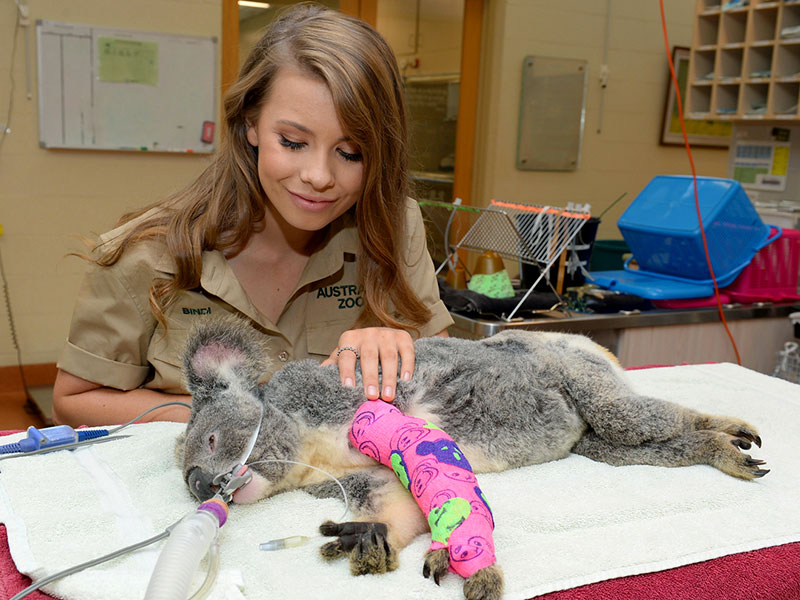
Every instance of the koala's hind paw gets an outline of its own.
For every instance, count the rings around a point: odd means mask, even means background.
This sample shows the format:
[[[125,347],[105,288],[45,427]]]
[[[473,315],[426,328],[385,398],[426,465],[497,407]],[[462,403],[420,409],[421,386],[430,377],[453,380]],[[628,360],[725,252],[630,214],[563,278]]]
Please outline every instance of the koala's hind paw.
[[[762,440],[756,427],[745,421],[734,417],[722,416],[704,416],[701,420],[698,429],[724,432],[733,437],[739,438],[747,444],[741,447],[745,449],[750,449],[750,442],[761,448]]]
[[[439,585],[440,579],[449,572],[449,553],[447,548],[440,548],[435,550],[427,550],[424,558],[423,573],[423,577],[428,578],[432,575],[435,583]]]
[[[320,532],[326,536],[336,536],[337,539],[324,545],[320,549],[322,556],[329,560],[335,559],[349,554],[351,574],[355,575],[370,574],[377,574],[394,570],[398,567],[397,554],[388,542],[387,535],[387,526],[383,523],[359,522],[335,523],[331,521],[327,521],[320,526]]]
[[[500,600],[503,594],[504,586],[504,579],[502,570],[497,564],[493,564],[478,571],[465,580],[463,589],[466,600]]]
[[[756,444],[760,448],[762,444],[761,438],[757,431],[753,428],[744,427],[740,427],[734,435],[745,440]]]
[[[762,477],[771,471],[761,468],[765,461],[753,458],[741,451],[751,449],[750,441],[739,436],[720,433],[719,443],[720,447],[718,451],[714,453],[711,464],[726,473],[733,476],[748,480]]]

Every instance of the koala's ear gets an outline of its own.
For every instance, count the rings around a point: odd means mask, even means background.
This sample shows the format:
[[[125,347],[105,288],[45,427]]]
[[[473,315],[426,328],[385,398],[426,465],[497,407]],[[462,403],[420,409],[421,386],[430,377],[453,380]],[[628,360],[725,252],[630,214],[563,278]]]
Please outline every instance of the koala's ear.
[[[265,348],[259,337],[250,324],[239,318],[230,316],[200,321],[189,334],[183,355],[183,373],[187,389],[192,394],[194,404],[214,398],[220,390],[227,388],[233,381],[255,393],[259,377],[266,369]]]

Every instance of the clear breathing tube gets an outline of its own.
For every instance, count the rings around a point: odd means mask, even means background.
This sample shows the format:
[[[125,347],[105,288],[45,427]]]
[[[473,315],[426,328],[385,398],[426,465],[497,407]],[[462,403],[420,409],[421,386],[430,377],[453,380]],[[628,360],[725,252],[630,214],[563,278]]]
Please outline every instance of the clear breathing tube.
[[[215,497],[199,506],[196,512],[192,512],[162,532],[146,540],[46,577],[32,584],[11,598],[11,600],[20,600],[49,583],[141,548],[167,538],[165,545],[158,559],[146,591],[145,600],[171,600],[189,598],[196,600],[206,596],[214,582],[219,564],[219,556],[216,541],[218,530],[226,522],[228,511],[226,502],[220,498]],[[293,535],[288,537],[270,540],[259,545],[260,550],[275,550],[300,546],[320,536]],[[323,473],[339,486],[345,506],[339,521],[344,520],[349,510],[349,501],[344,487],[340,481],[330,473],[312,465],[286,459],[263,459],[249,464],[276,462],[300,465]],[[209,557],[208,574],[199,589],[190,596],[190,586],[195,572],[206,553]],[[113,435],[152,411],[165,406],[176,405],[191,406],[182,402],[168,402],[152,408],[130,421],[110,431],[108,435]],[[245,462],[255,445],[261,423],[261,417],[241,458],[241,463]]]
[[[226,503],[221,499],[215,497],[199,506],[195,512],[189,514],[174,525],[157,561],[145,594],[145,600],[165,600],[184,599],[189,597],[193,577],[201,560],[208,554],[211,565],[209,569],[209,576],[194,596],[200,597],[209,591],[217,572],[217,551],[215,543],[219,528],[226,522],[228,511]]]
[[[145,600],[171,600],[188,598],[193,577],[203,557],[209,554],[209,568],[208,575],[198,591],[190,597],[195,598],[202,598],[209,592],[218,571],[218,548],[216,542],[218,531],[227,520],[228,512],[227,501],[231,501],[225,488],[226,483],[217,495],[200,505],[196,511],[186,516],[170,528],[170,534],[160,554],[153,571],[145,595]],[[232,468],[230,475],[243,473],[246,469],[238,470],[249,456],[255,446],[263,419],[264,407],[260,404],[260,412],[257,424],[250,436],[239,463]]]
[[[215,497],[199,506],[196,512],[191,513],[170,528],[170,533],[153,571],[145,596],[145,600],[171,600],[188,598],[193,577],[203,557],[209,552],[209,574],[205,581],[192,598],[202,598],[208,593],[218,570],[218,560],[216,542],[218,531],[227,519],[228,509],[227,504],[221,499]],[[301,546],[320,536],[293,535],[288,537],[270,540],[259,545],[260,550],[271,551]],[[349,509],[349,502],[344,486],[336,477],[324,470],[309,464],[285,459],[265,459],[252,462],[249,466],[262,463],[276,462],[299,465],[318,471],[329,477],[339,486],[345,506],[339,521],[344,519]]]
[[[169,536],[154,568],[145,596],[145,600],[170,600],[188,598],[194,574],[204,556],[209,553],[209,574],[205,581],[192,598],[202,598],[208,593],[218,570],[218,561],[216,539],[219,528],[226,522],[228,511],[227,504],[221,499],[215,497],[199,506],[196,512],[191,513],[172,526]],[[301,546],[320,536],[293,535],[288,537],[270,540],[259,545],[260,550],[271,551]],[[349,509],[349,502],[344,486],[335,476],[320,468],[296,461],[281,459],[265,459],[253,462],[249,466],[261,463],[277,462],[299,465],[318,471],[329,477],[339,486],[345,505],[344,510],[339,520],[343,520]]]

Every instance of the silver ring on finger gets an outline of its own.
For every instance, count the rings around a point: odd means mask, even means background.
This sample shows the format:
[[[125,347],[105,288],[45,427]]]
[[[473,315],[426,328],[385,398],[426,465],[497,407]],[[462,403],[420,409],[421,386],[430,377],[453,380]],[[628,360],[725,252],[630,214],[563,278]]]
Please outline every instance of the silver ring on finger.
[[[341,347],[337,350],[336,355],[337,359],[342,352],[346,351],[350,351],[354,353],[357,360],[361,359],[360,358],[360,355],[357,349],[353,347],[349,346],[345,346]]]

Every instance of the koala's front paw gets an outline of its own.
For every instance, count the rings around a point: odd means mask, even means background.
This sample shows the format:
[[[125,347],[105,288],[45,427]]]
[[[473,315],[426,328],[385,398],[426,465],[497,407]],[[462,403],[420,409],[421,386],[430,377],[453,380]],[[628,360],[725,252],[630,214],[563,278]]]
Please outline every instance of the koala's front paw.
[[[423,568],[423,577],[428,578],[432,575],[435,583],[439,586],[440,578],[447,574],[449,567],[449,553],[447,547],[434,550],[427,550],[425,554]]]
[[[323,545],[320,549],[323,558],[330,560],[349,555],[351,573],[355,575],[384,573],[396,569],[398,565],[396,553],[387,540],[387,527],[384,523],[358,522],[335,523],[331,521],[327,521],[320,526],[320,532],[326,536],[337,536],[336,540]]]
[[[500,600],[503,594],[504,586],[504,579],[502,570],[496,563],[477,571],[467,579],[465,580],[463,588],[464,594],[466,600]]]

